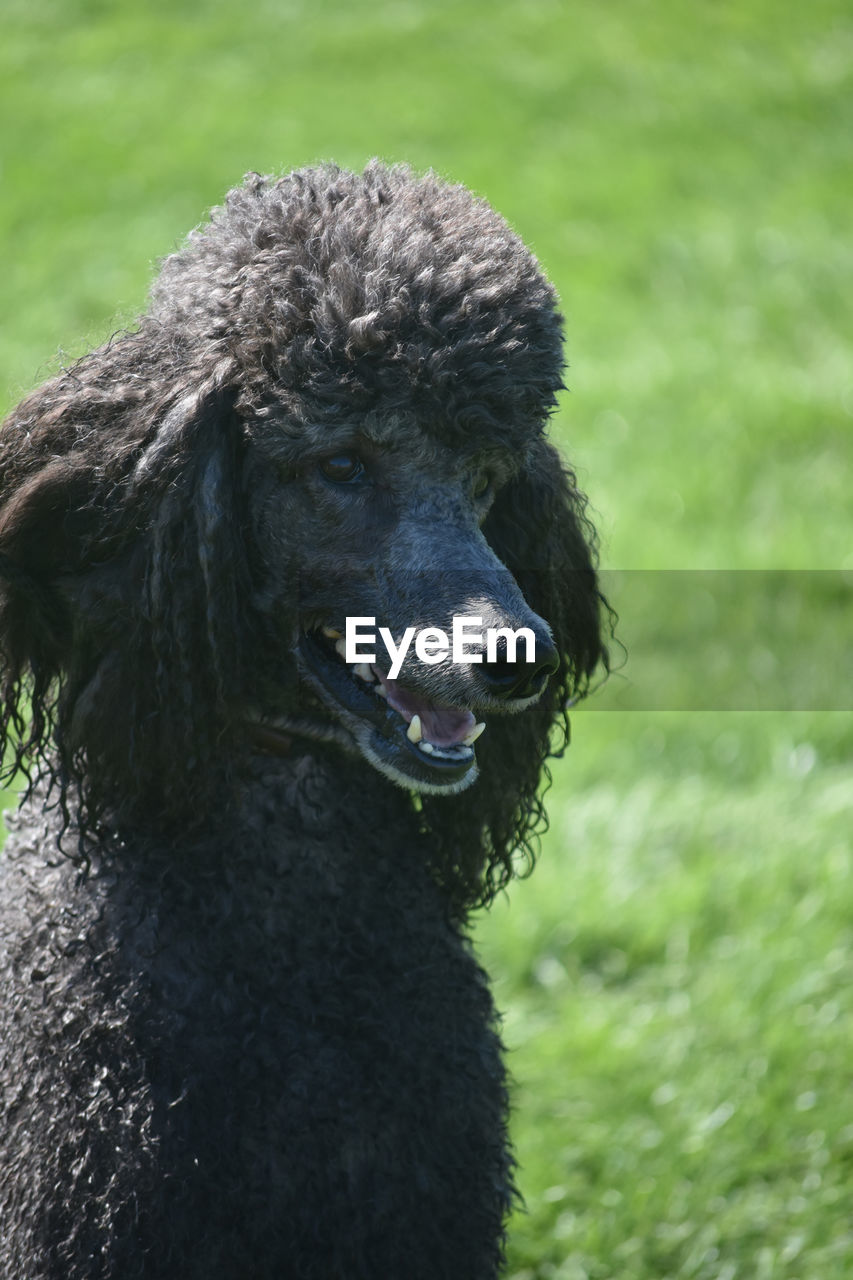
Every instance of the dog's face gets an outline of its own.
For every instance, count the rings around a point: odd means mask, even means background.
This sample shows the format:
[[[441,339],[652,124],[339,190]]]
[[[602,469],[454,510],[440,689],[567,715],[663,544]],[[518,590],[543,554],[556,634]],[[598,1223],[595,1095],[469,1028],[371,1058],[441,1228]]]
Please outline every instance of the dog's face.
[[[494,717],[523,712],[537,702],[560,661],[547,622],[530,608],[514,578],[488,543],[488,523],[493,505],[518,472],[526,450],[535,446],[519,431],[518,448],[496,447],[472,434],[463,450],[441,442],[410,418],[373,414],[357,425],[301,433],[298,441],[269,422],[256,435],[247,468],[254,518],[253,538],[262,562],[258,608],[283,620],[293,618],[294,581],[298,603],[295,624],[281,642],[292,650],[310,696],[302,698],[302,715],[318,715],[372,765],[406,788],[429,793],[460,791],[477,778],[476,743]],[[285,729],[294,723],[292,693],[286,715],[270,689],[267,719]]]

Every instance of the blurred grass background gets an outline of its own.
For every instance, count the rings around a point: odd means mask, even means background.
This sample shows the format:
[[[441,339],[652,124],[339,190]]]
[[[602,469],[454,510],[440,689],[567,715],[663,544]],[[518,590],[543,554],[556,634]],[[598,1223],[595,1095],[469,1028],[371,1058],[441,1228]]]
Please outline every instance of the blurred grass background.
[[[841,1280],[853,1274],[853,992],[852,715],[826,707],[850,707],[849,581],[853,570],[851,300],[853,173],[853,15],[844,0],[693,0],[430,0],[148,0],[6,0],[0,20],[0,234],[5,251],[0,288],[1,407],[140,311],[153,267],[246,170],[275,171],[326,158],[359,168],[372,154],[439,170],[490,198],[534,248],[564,300],[571,369],[555,431],[577,465],[601,532],[603,565],[644,574],[620,604],[628,647],[654,658],[645,676],[630,664],[574,716],[574,748],[555,770],[551,825],[536,872],[477,923],[477,943],[495,978],[515,1085],[513,1128],[527,1208],[512,1221],[508,1274],[516,1280]],[[666,707],[765,705],[689,693],[626,704],[619,692],[684,670],[702,681],[701,619],[685,627],[654,586],[656,570],[773,571],[802,570],[786,650],[815,701],[781,701],[777,710],[670,710]],[[743,628],[747,598],[730,588],[714,604],[716,651]]]

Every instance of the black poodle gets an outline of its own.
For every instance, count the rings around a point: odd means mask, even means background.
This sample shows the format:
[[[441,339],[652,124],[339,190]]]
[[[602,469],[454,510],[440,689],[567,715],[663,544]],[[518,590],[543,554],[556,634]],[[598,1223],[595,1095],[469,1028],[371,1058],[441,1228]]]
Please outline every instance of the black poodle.
[[[0,749],[30,783],[4,852],[0,880],[0,1272],[6,1280],[256,1280],[478,1280],[497,1276],[514,1191],[504,1071],[491,996],[466,936],[465,920],[529,860],[545,814],[536,792],[545,760],[568,741],[567,707],[605,657],[590,528],[574,481],[542,434],[561,382],[562,340],[554,293],[530,253],[491,208],[462,188],[373,162],[360,176],[327,165],[274,180],[251,175],[163,267],[143,320],[26,398],[0,430]]]

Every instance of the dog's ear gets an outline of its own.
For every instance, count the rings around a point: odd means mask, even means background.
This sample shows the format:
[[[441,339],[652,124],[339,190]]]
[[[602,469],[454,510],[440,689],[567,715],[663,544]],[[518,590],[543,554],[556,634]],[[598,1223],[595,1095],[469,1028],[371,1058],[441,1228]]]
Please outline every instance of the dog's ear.
[[[603,621],[609,610],[599,590],[595,566],[595,536],[573,473],[564,467],[555,449],[543,440],[534,447],[522,472],[499,493],[483,529],[490,545],[518,582],[529,605],[549,624],[560,656],[560,666],[538,703],[515,716],[492,716],[476,747],[481,771],[474,785],[461,796],[422,801],[431,837],[442,851],[436,861],[437,873],[459,902],[488,901],[512,876],[518,853],[533,861],[537,834],[546,828],[546,819],[539,789],[546,758],[562,754],[569,739],[568,706],[585,692],[596,667],[607,668],[608,656],[603,637]]]
[[[124,724],[132,736],[114,745],[107,734],[101,772],[117,746],[131,773],[115,778],[110,789],[129,796],[142,782],[164,817],[178,810],[185,816],[203,815],[210,788],[221,783],[217,762],[222,735],[227,732],[230,710],[246,698],[246,643],[253,626],[242,478],[243,438],[232,391],[213,382],[192,390],[169,409],[156,435],[139,456],[128,479],[123,503],[132,521],[144,520],[128,541],[128,574],[122,569],[117,585],[123,597],[120,618],[136,611],[135,628],[129,638],[123,630],[111,640],[114,669],[105,679],[119,691],[132,691],[134,702]],[[99,739],[101,713],[86,703],[88,724],[76,712],[74,732],[92,751]]]
[[[593,671],[606,658],[601,631],[601,602],[595,568],[596,543],[594,530],[586,514],[586,499],[579,491],[574,473],[564,466],[557,451],[543,439],[534,446],[521,473],[498,494],[485,526],[485,535],[496,554],[513,574],[529,604],[549,625],[562,660],[560,677],[570,697],[580,695]]]
[[[11,468],[6,468],[0,487],[0,495],[6,499],[0,506],[0,696],[2,703],[3,748],[6,730],[13,722],[19,737],[24,730],[21,703],[25,675],[29,682],[34,719],[32,747],[43,737],[49,692],[61,662],[62,636],[68,629],[68,616],[54,587],[61,558],[68,557],[67,520],[73,510],[84,508],[88,497],[85,474],[66,459],[48,457],[43,465],[26,472],[17,487],[11,486]]]
[[[0,431],[0,677],[2,745],[16,738],[14,765],[48,769],[66,780],[84,778],[84,814],[92,818],[118,793],[157,809],[164,816],[193,796],[192,781],[204,776],[243,667],[248,571],[241,510],[240,463],[242,436],[225,370],[182,372],[157,386],[127,372],[131,335],[91,355],[25,401]],[[24,730],[24,700],[31,703],[32,727]]]

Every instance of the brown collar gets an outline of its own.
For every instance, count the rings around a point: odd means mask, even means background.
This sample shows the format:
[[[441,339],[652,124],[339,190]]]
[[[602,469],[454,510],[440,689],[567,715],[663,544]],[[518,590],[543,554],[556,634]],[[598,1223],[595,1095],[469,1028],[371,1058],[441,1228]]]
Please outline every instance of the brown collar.
[[[270,725],[248,722],[243,725],[248,737],[255,747],[266,753],[285,758],[291,754],[294,742],[293,736]]]

